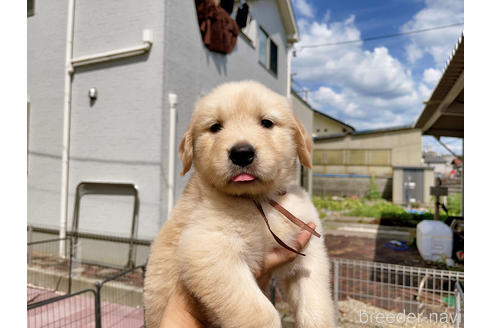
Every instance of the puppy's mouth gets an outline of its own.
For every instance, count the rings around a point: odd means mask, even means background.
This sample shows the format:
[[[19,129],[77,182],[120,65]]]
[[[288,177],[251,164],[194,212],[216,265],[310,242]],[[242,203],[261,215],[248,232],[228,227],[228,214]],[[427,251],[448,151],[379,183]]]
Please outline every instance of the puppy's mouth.
[[[232,178],[233,183],[234,182],[238,182],[242,183],[249,182],[256,180],[257,178],[256,176],[246,173],[240,173]]]

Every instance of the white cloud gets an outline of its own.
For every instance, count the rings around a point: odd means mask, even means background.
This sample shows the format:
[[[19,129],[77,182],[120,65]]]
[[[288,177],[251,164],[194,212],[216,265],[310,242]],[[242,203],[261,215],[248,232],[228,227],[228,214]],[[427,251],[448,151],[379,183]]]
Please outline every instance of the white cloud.
[[[433,87],[436,85],[440,78],[442,74],[442,72],[436,69],[432,68],[429,68],[425,70],[423,74],[423,81],[429,85],[429,86]]]
[[[344,121],[358,129],[368,129],[400,125],[413,123],[423,108],[423,101],[428,99],[441,76],[443,67],[459,37],[462,26],[418,34],[409,35],[406,53],[408,61],[413,64],[422,59],[426,61],[430,55],[436,66],[428,63],[425,72],[415,74],[420,80],[413,76],[411,68],[418,69],[419,65],[411,65],[394,57],[386,47],[367,48],[362,46],[362,42],[338,46],[308,47],[312,45],[328,44],[361,39],[361,31],[355,26],[356,17],[352,14],[342,21],[331,21],[329,9],[323,18],[314,21],[315,12],[309,0],[295,0],[294,5],[299,16],[298,23],[302,41],[296,45],[296,55],[292,62],[292,72],[296,74],[295,79],[303,86],[312,88],[308,100],[315,108]],[[425,7],[400,28],[402,32],[463,22],[463,2],[452,0],[425,0]]]
[[[303,16],[307,17],[308,18],[314,18],[315,14],[314,15],[314,10],[311,4],[308,3],[307,0],[293,0],[293,4],[295,9]]]
[[[450,28],[437,30],[429,32],[414,34],[410,36],[411,42],[406,48],[407,56],[408,60],[412,63],[416,62],[427,54],[431,55],[435,63],[438,67],[443,68],[447,60],[452,53],[453,48],[457,42],[461,32],[464,26],[458,26]],[[425,8],[415,14],[411,20],[406,23],[401,27],[401,31],[403,32],[453,24],[463,22],[464,18],[464,5],[462,0],[425,0]]]
[[[351,15],[345,21],[328,23],[324,22],[308,21],[304,19],[299,20],[299,26],[301,34],[301,42],[295,46],[297,55],[293,59],[293,70],[296,74],[296,80],[303,85],[314,85],[315,88],[309,97],[310,103],[315,107],[360,129],[365,129],[407,124],[411,124],[422,108],[422,101],[430,91],[428,89],[416,87],[411,71],[407,69],[384,47],[380,47],[365,51],[360,44],[354,44],[332,47],[301,48],[307,45],[321,44],[360,39],[360,32],[355,25],[355,16]]]
[[[324,14],[322,21],[326,23],[327,22],[330,20],[331,16],[331,12],[332,11],[328,10],[325,12],[325,16]]]
[[[431,95],[432,91],[430,88],[425,85],[426,84],[421,83],[420,85],[419,83],[419,91],[421,95],[422,95],[424,99],[429,99]]]
[[[318,90],[314,91],[312,95],[312,99],[311,103],[319,108],[326,106],[330,106],[333,110],[339,113],[346,113],[354,117],[362,117],[363,113],[358,109],[358,105],[354,103],[347,100],[345,95],[337,93],[330,88],[325,86],[321,86]]]
[[[293,61],[293,66],[299,80],[306,82],[320,81],[329,77],[331,83],[344,87],[365,95],[382,96],[392,98],[402,96],[410,92],[413,87],[413,81],[410,72],[406,71],[399,61],[390,55],[386,47],[378,47],[371,51],[363,50],[360,44],[335,47],[301,48],[306,45],[329,43],[360,39],[360,32],[354,25],[355,16],[351,16],[343,22],[335,22],[330,24],[324,23],[301,21],[300,26],[302,40],[296,47],[300,49]]]
[[[424,52],[423,51],[418,45],[414,43],[411,43],[406,46],[406,51],[408,60],[412,63],[414,63],[418,60],[422,58],[424,56]]]

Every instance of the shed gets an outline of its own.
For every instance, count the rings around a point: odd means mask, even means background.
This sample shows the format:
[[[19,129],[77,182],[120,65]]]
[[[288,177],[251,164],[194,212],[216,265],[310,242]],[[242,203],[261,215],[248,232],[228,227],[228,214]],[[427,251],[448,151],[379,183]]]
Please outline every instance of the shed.
[[[361,196],[367,192],[371,177],[374,177],[379,190],[385,198],[391,199],[393,187],[393,166],[407,166],[416,167],[421,165],[422,150],[421,145],[421,131],[410,126],[399,126],[361,131],[355,131],[314,137],[313,174],[313,193],[318,194],[338,194],[347,196],[357,194]]]

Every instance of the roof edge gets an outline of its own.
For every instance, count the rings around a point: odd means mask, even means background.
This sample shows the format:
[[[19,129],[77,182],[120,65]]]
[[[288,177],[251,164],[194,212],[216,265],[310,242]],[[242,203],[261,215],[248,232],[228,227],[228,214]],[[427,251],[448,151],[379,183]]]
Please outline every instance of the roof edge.
[[[348,130],[355,131],[355,128],[350,125],[339,120],[329,115],[319,111],[315,109],[305,100],[293,89],[291,89],[291,94],[296,96],[296,97],[310,109],[314,112],[325,117],[334,121],[342,125],[348,129]]]
[[[425,106],[421,111],[417,119],[413,125],[416,128],[423,128],[424,124],[423,120],[424,114],[428,109],[433,102],[437,101],[435,95],[442,81],[444,81],[445,77],[450,69],[451,64],[459,48],[464,46],[464,33],[463,31],[453,49],[452,53],[449,57],[443,70],[440,78],[438,82],[435,86],[428,100],[424,102]]]
[[[368,130],[341,133],[326,135],[320,135],[313,138],[313,140],[322,140],[338,138],[348,136],[346,135],[359,136],[373,134],[383,133],[390,132],[395,132],[409,130],[420,130],[418,129],[413,127],[413,125],[401,125],[403,126],[399,126],[383,128]]]
[[[295,43],[300,41],[300,38],[296,20],[292,5],[290,0],[276,0],[282,20],[286,33],[287,41],[290,43]]]

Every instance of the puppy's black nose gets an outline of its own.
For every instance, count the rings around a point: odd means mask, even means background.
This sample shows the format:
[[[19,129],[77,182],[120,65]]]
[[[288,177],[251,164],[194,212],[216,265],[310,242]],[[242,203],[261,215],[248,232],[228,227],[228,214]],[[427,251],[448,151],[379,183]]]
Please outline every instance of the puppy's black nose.
[[[253,146],[249,144],[245,143],[240,143],[242,144],[237,144],[232,147],[229,153],[229,157],[233,163],[239,166],[244,167],[252,163],[254,159],[255,155],[255,150]]]

